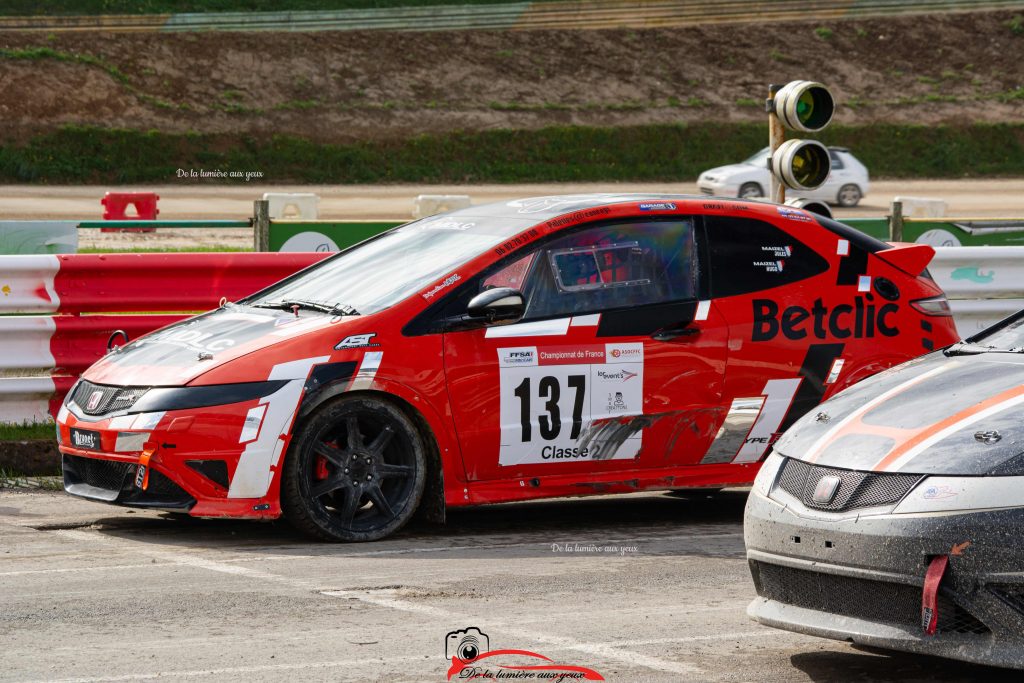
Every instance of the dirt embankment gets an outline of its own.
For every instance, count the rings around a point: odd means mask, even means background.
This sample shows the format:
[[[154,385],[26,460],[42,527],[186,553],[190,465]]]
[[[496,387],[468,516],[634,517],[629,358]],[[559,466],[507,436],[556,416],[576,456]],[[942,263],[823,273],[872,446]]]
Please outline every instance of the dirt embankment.
[[[172,131],[294,134],[320,141],[346,141],[461,129],[528,128],[557,124],[628,125],[709,119],[759,120],[766,83],[809,77],[831,84],[844,104],[837,119],[849,123],[889,122],[920,123],[1021,120],[1024,109],[1024,81],[1019,65],[1024,59],[1024,25],[1012,12],[982,12],[819,23],[704,26],[683,29],[519,32],[224,34],[0,34],[0,114],[7,139],[16,139],[68,123]]]

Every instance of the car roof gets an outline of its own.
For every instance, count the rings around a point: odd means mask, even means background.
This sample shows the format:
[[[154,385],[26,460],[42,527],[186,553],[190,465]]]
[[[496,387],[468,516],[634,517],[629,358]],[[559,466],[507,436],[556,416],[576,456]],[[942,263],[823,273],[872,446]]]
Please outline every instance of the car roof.
[[[685,200],[709,200],[708,196],[694,195],[643,193],[595,193],[591,194],[554,195],[510,200],[472,206],[449,213],[444,215],[452,218],[495,217],[530,221],[535,224],[563,215],[594,208],[632,202],[669,202]]]

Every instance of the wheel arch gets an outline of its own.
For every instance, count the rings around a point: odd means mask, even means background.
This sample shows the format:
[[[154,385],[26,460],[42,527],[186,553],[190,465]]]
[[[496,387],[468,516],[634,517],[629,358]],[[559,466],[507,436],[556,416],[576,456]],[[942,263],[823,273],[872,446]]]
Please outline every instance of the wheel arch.
[[[446,486],[456,486],[465,480],[459,456],[458,445],[446,429],[443,419],[424,398],[404,385],[379,378],[374,380],[372,387],[367,389],[347,390],[348,382],[338,382],[324,385],[304,396],[293,431],[299,430],[305,421],[327,403],[342,398],[371,397],[388,402],[402,411],[416,426],[424,440],[427,457],[426,487],[416,516],[432,522],[444,523],[446,515],[446,495],[457,495],[454,491],[446,493]]]

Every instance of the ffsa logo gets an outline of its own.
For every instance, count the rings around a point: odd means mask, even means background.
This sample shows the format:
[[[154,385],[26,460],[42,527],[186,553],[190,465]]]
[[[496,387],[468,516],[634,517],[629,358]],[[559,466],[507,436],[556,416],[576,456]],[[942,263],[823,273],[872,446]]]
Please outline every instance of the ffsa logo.
[[[891,338],[900,332],[891,318],[900,310],[896,303],[887,303],[879,306],[862,296],[857,296],[853,304],[840,304],[831,308],[826,307],[821,299],[816,299],[811,308],[807,309],[797,305],[789,306],[780,312],[780,305],[770,299],[753,299],[753,324],[752,341],[769,341],[781,334],[789,340],[800,340],[812,335],[817,339],[873,338],[878,334]]]

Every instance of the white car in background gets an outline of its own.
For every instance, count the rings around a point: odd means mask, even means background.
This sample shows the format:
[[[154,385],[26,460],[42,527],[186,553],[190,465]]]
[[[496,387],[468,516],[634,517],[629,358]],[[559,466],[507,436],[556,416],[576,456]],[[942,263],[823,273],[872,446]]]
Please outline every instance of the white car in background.
[[[701,193],[707,195],[748,199],[768,196],[770,173],[767,166],[769,151],[767,147],[740,163],[714,168],[704,172],[698,177],[698,188]],[[818,188],[808,191],[787,190],[787,197],[800,197],[813,199],[844,207],[856,206],[869,189],[869,175],[866,167],[853,156],[846,147],[829,147],[832,171],[825,182]]]

